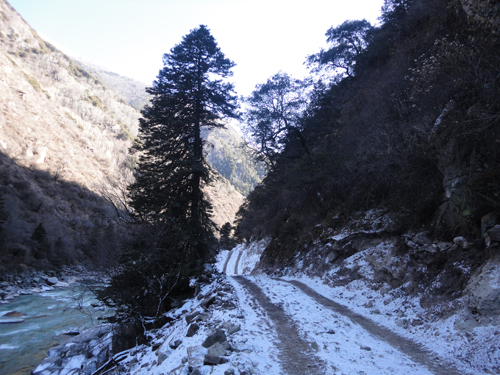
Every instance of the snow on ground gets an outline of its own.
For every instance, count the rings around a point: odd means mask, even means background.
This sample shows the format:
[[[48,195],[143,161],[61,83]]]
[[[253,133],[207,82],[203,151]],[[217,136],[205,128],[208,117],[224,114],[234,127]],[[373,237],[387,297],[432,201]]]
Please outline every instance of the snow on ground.
[[[245,243],[238,245],[232,250],[222,250],[217,256],[216,262],[216,267],[219,272],[229,275],[248,275],[252,271],[259,260],[262,253],[269,243],[270,239],[261,239],[263,240],[253,242]]]
[[[421,375],[432,374],[423,366],[415,363],[405,355],[386,343],[370,335],[360,326],[354,323],[348,318],[321,305],[292,285],[274,280],[264,276],[251,278],[268,296],[275,304],[281,304],[286,312],[299,327],[299,331],[305,340],[311,342],[317,356],[327,362],[331,368],[331,374],[357,374],[375,375],[394,374]]]
[[[200,374],[279,374],[280,368],[274,343],[274,333],[266,318],[255,305],[238,283],[233,280],[229,283],[224,277],[220,277],[216,282],[203,287],[200,293],[201,299],[195,298],[186,301],[183,306],[168,314],[176,320],[149,334],[154,335],[151,346],[141,346],[131,349],[126,357],[121,363],[123,367],[119,374],[149,374],[153,375],[168,374],[189,374],[189,367],[196,368]],[[217,328],[225,330],[230,348],[224,353],[224,357],[229,362],[213,366],[204,364],[204,357],[209,351],[200,344]],[[191,337],[186,336],[189,326],[185,319],[186,315],[195,312],[200,312],[199,318],[193,320],[199,327],[198,331]],[[203,301],[216,295],[216,301],[207,308],[202,307]],[[228,323],[241,326],[239,331],[230,334],[228,328]]]
[[[426,312],[420,305],[417,297],[398,296],[397,289],[382,296],[380,292],[373,290],[361,280],[357,280],[345,286],[332,287],[327,285],[319,278],[312,279],[308,277],[286,277],[282,279],[299,280],[327,298],[345,306],[402,336],[417,342],[431,350],[444,360],[455,365],[463,374],[498,374],[500,367],[500,330],[495,326],[476,327],[471,330],[460,330],[455,328],[455,322],[464,319],[459,315],[454,315],[444,320],[432,321],[426,319]]]
[[[288,280],[299,280],[324,296],[379,324],[404,337],[419,343],[433,352],[445,363],[452,364],[465,374],[500,374],[500,328],[494,325],[482,326],[475,324],[466,328],[468,321],[475,323],[473,316],[468,316],[465,309],[456,308],[457,313],[444,319],[436,319],[420,305],[419,297],[409,297],[402,292],[403,286],[392,291],[391,288],[375,290],[365,280],[356,280],[344,286],[325,285],[326,281],[319,278],[311,278],[300,274],[296,274],[291,277],[282,277]],[[316,304],[311,305],[309,296],[297,294],[292,298],[290,290],[293,286],[279,284],[265,277],[251,279],[262,287],[273,301],[284,304],[285,310],[301,322],[301,329],[307,339],[317,342],[320,349],[318,356],[327,356],[327,352],[322,343],[331,351],[332,344],[325,341],[325,334],[320,332],[329,331],[328,322],[335,321],[342,327],[344,322],[329,312],[329,319],[321,319],[322,312],[314,319],[309,319],[307,314],[324,310]],[[368,277],[374,270],[365,260],[366,256],[376,257],[382,263],[388,251],[383,243],[377,246],[355,254],[344,262],[345,267],[359,267],[358,272]],[[336,340],[340,345],[336,345],[342,353],[341,358],[350,358],[348,353],[355,349],[359,352],[359,346],[356,342],[356,335],[360,335],[359,330],[352,335],[350,330],[342,331],[338,328],[330,328],[337,332],[343,332],[336,335],[351,340],[343,342]],[[236,254],[245,248],[236,247],[226,272],[230,275],[235,274]],[[384,352],[383,357],[377,357],[377,366],[382,366],[391,355]],[[219,255],[218,266],[220,271],[228,253]],[[354,358],[363,367],[369,363],[365,356],[363,360]],[[374,345],[371,352],[385,351],[381,347]],[[367,373],[384,373],[379,370],[363,370]],[[367,346],[363,337],[358,343]],[[459,306],[465,302],[459,300],[454,302]],[[342,359],[337,366],[342,369]],[[329,272],[336,272],[337,266]],[[388,368],[383,371],[391,373]],[[280,297],[286,300],[279,302]]]
[[[291,322],[295,323],[302,338],[309,343],[319,361],[327,364],[325,375],[349,375],[353,374],[376,375],[402,374],[409,375],[426,375],[432,372],[387,343],[372,335],[349,318],[322,305],[293,285],[283,280],[298,280],[324,296],[400,335],[423,345],[435,354],[431,359],[446,365],[454,365],[463,375],[500,374],[500,330],[495,326],[468,326],[465,331],[458,323],[465,321],[463,316],[453,315],[444,320],[436,320],[420,306],[418,298],[407,297],[399,288],[374,290],[362,279],[353,281],[344,286],[329,286],[321,279],[298,275],[282,277],[281,281],[264,275],[246,277],[258,286],[275,304],[280,305]],[[204,285],[196,298],[185,300],[183,306],[167,314],[173,320],[160,329],[148,331],[149,344],[136,347],[117,355],[121,365],[110,374],[197,375],[285,374],[279,360],[280,356],[277,335],[272,322],[263,309],[242,284],[229,276],[215,275],[211,284]],[[216,268],[229,274],[251,274],[268,240],[237,246],[233,251],[222,251],[217,258]],[[370,275],[374,270],[365,260],[365,256],[374,256],[383,263],[387,250],[384,243],[356,254],[345,262],[347,267],[359,267],[359,271]],[[225,346],[217,356],[222,361],[217,365],[207,365],[207,354],[213,353],[201,344],[218,329],[224,331],[226,336]],[[197,324],[197,330],[191,335],[192,326]]]

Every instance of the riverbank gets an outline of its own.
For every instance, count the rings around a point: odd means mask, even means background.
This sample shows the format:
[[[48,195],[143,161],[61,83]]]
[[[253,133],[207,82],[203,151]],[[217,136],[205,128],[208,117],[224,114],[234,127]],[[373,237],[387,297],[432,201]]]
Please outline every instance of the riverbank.
[[[101,322],[100,318],[109,315],[105,307],[100,306],[94,295],[81,275],[57,275],[62,279],[53,285],[48,285],[47,280],[55,276],[45,275],[48,279],[44,280],[43,275],[36,274],[40,279],[35,286],[28,284],[15,283],[19,291],[24,291],[0,304],[0,320],[5,324],[0,324],[0,374],[19,375],[30,375],[32,371],[46,356],[49,351],[84,333],[88,329],[100,326]],[[92,274],[86,273],[84,278],[88,279]]]
[[[103,280],[102,273],[90,271],[81,265],[76,266],[67,266],[58,271],[39,271],[32,269],[21,272],[5,274],[0,275],[0,305],[10,303],[18,297],[24,295],[31,295],[51,291],[57,288],[65,288],[75,283],[86,279],[93,280]]]

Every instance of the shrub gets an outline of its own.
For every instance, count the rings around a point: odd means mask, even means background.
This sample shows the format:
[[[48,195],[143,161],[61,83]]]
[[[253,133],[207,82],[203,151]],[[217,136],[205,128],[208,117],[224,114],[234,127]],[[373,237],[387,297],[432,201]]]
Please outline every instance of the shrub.
[[[120,265],[112,277],[108,286],[97,293],[98,298],[108,306],[116,308],[116,319],[125,321],[130,318],[158,323],[162,315],[176,304],[177,299],[185,297],[192,292],[189,286],[191,278],[196,277],[202,272],[203,266],[195,255],[195,250],[187,248],[188,244],[182,235],[172,230],[167,234],[164,228],[151,229],[144,226],[137,234],[136,238],[123,253],[120,260]]]

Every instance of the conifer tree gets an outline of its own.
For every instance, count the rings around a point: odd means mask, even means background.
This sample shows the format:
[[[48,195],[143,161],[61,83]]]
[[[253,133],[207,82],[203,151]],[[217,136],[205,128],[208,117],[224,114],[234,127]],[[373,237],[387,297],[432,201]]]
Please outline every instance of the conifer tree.
[[[183,243],[187,241],[200,259],[207,257],[207,242],[212,236],[213,224],[209,218],[210,205],[205,198],[202,187],[210,182],[210,169],[204,158],[203,151],[203,141],[200,134],[201,128],[224,127],[219,121],[225,117],[236,117],[237,106],[232,84],[223,80],[232,75],[231,69],[236,65],[222,53],[215,40],[206,26],[202,25],[183,37],[182,41],[163,56],[164,67],[151,87],[146,90],[152,97],[150,104],[142,112],[140,123],[140,139],[133,147],[141,153],[137,168],[136,182],[129,187],[131,204],[137,214],[148,221],[165,226],[166,233],[179,233]]]
[[[348,20],[338,26],[330,28],[326,33],[327,41],[330,45],[330,48],[326,50],[322,49],[319,53],[308,56],[307,63],[313,72],[319,73],[326,68],[335,71],[341,70],[340,77],[344,74],[349,77],[354,77],[356,60],[366,49],[372,40],[374,28],[367,20]],[[391,2],[399,2],[399,0],[386,0],[386,3]]]
[[[203,186],[210,183],[210,169],[203,156],[203,142],[200,132],[202,128],[222,127],[220,120],[225,117],[235,117],[237,106],[232,84],[225,82],[235,64],[224,56],[206,26],[202,25],[183,37],[182,41],[163,56],[164,67],[153,84],[147,91],[153,97],[141,113],[139,138],[132,149],[139,152],[135,182],[128,187],[130,203],[136,214],[147,224],[138,228],[137,239],[126,248],[122,254],[119,271],[111,279],[109,285],[98,293],[98,298],[107,305],[116,308],[116,318],[120,320],[134,317],[142,320],[146,317],[152,318],[155,323],[161,324],[162,314],[170,308],[177,298],[181,298],[189,292],[189,281],[200,273],[209,254],[209,244],[215,241],[213,234],[214,225],[210,219],[210,205],[203,193]]]

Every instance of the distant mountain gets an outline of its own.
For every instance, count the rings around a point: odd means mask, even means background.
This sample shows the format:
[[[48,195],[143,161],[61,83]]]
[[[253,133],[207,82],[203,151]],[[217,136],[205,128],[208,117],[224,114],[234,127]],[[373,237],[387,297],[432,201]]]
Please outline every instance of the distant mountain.
[[[120,96],[124,98],[126,102],[137,110],[141,110],[149,101],[149,94],[147,94],[145,90],[147,86],[145,83],[126,77],[110,71],[106,68],[100,66],[84,60],[81,57],[71,56],[75,62],[87,71],[100,78],[111,88],[117,92]]]
[[[263,178],[265,174],[264,166],[257,163],[253,160],[247,150],[242,145],[244,141],[242,134],[234,125],[226,124],[226,129],[216,129],[203,131],[202,136],[207,141],[206,146],[207,160],[211,166],[223,176],[233,186],[242,194],[246,196]],[[149,95],[145,92],[146,84],[118,74],[109,71],[108,69],[86,61],[80,57],[74,57],[74,59],[81,67],[90,72],[114,90],[127,101],[126,102],[138,110],[142,109],[149,101]]]
[[[244,141],[243,137],[239,131],[234,125],[226,124],[226,129],[220,129],[206,130],[202,132],[203,138],[207,141],[206,145],[207,159],[211,166],[216,170],[238,190],[245,196],[260,182],[265,174],[265,170],[263,166],[253,160],[244,145]]]

